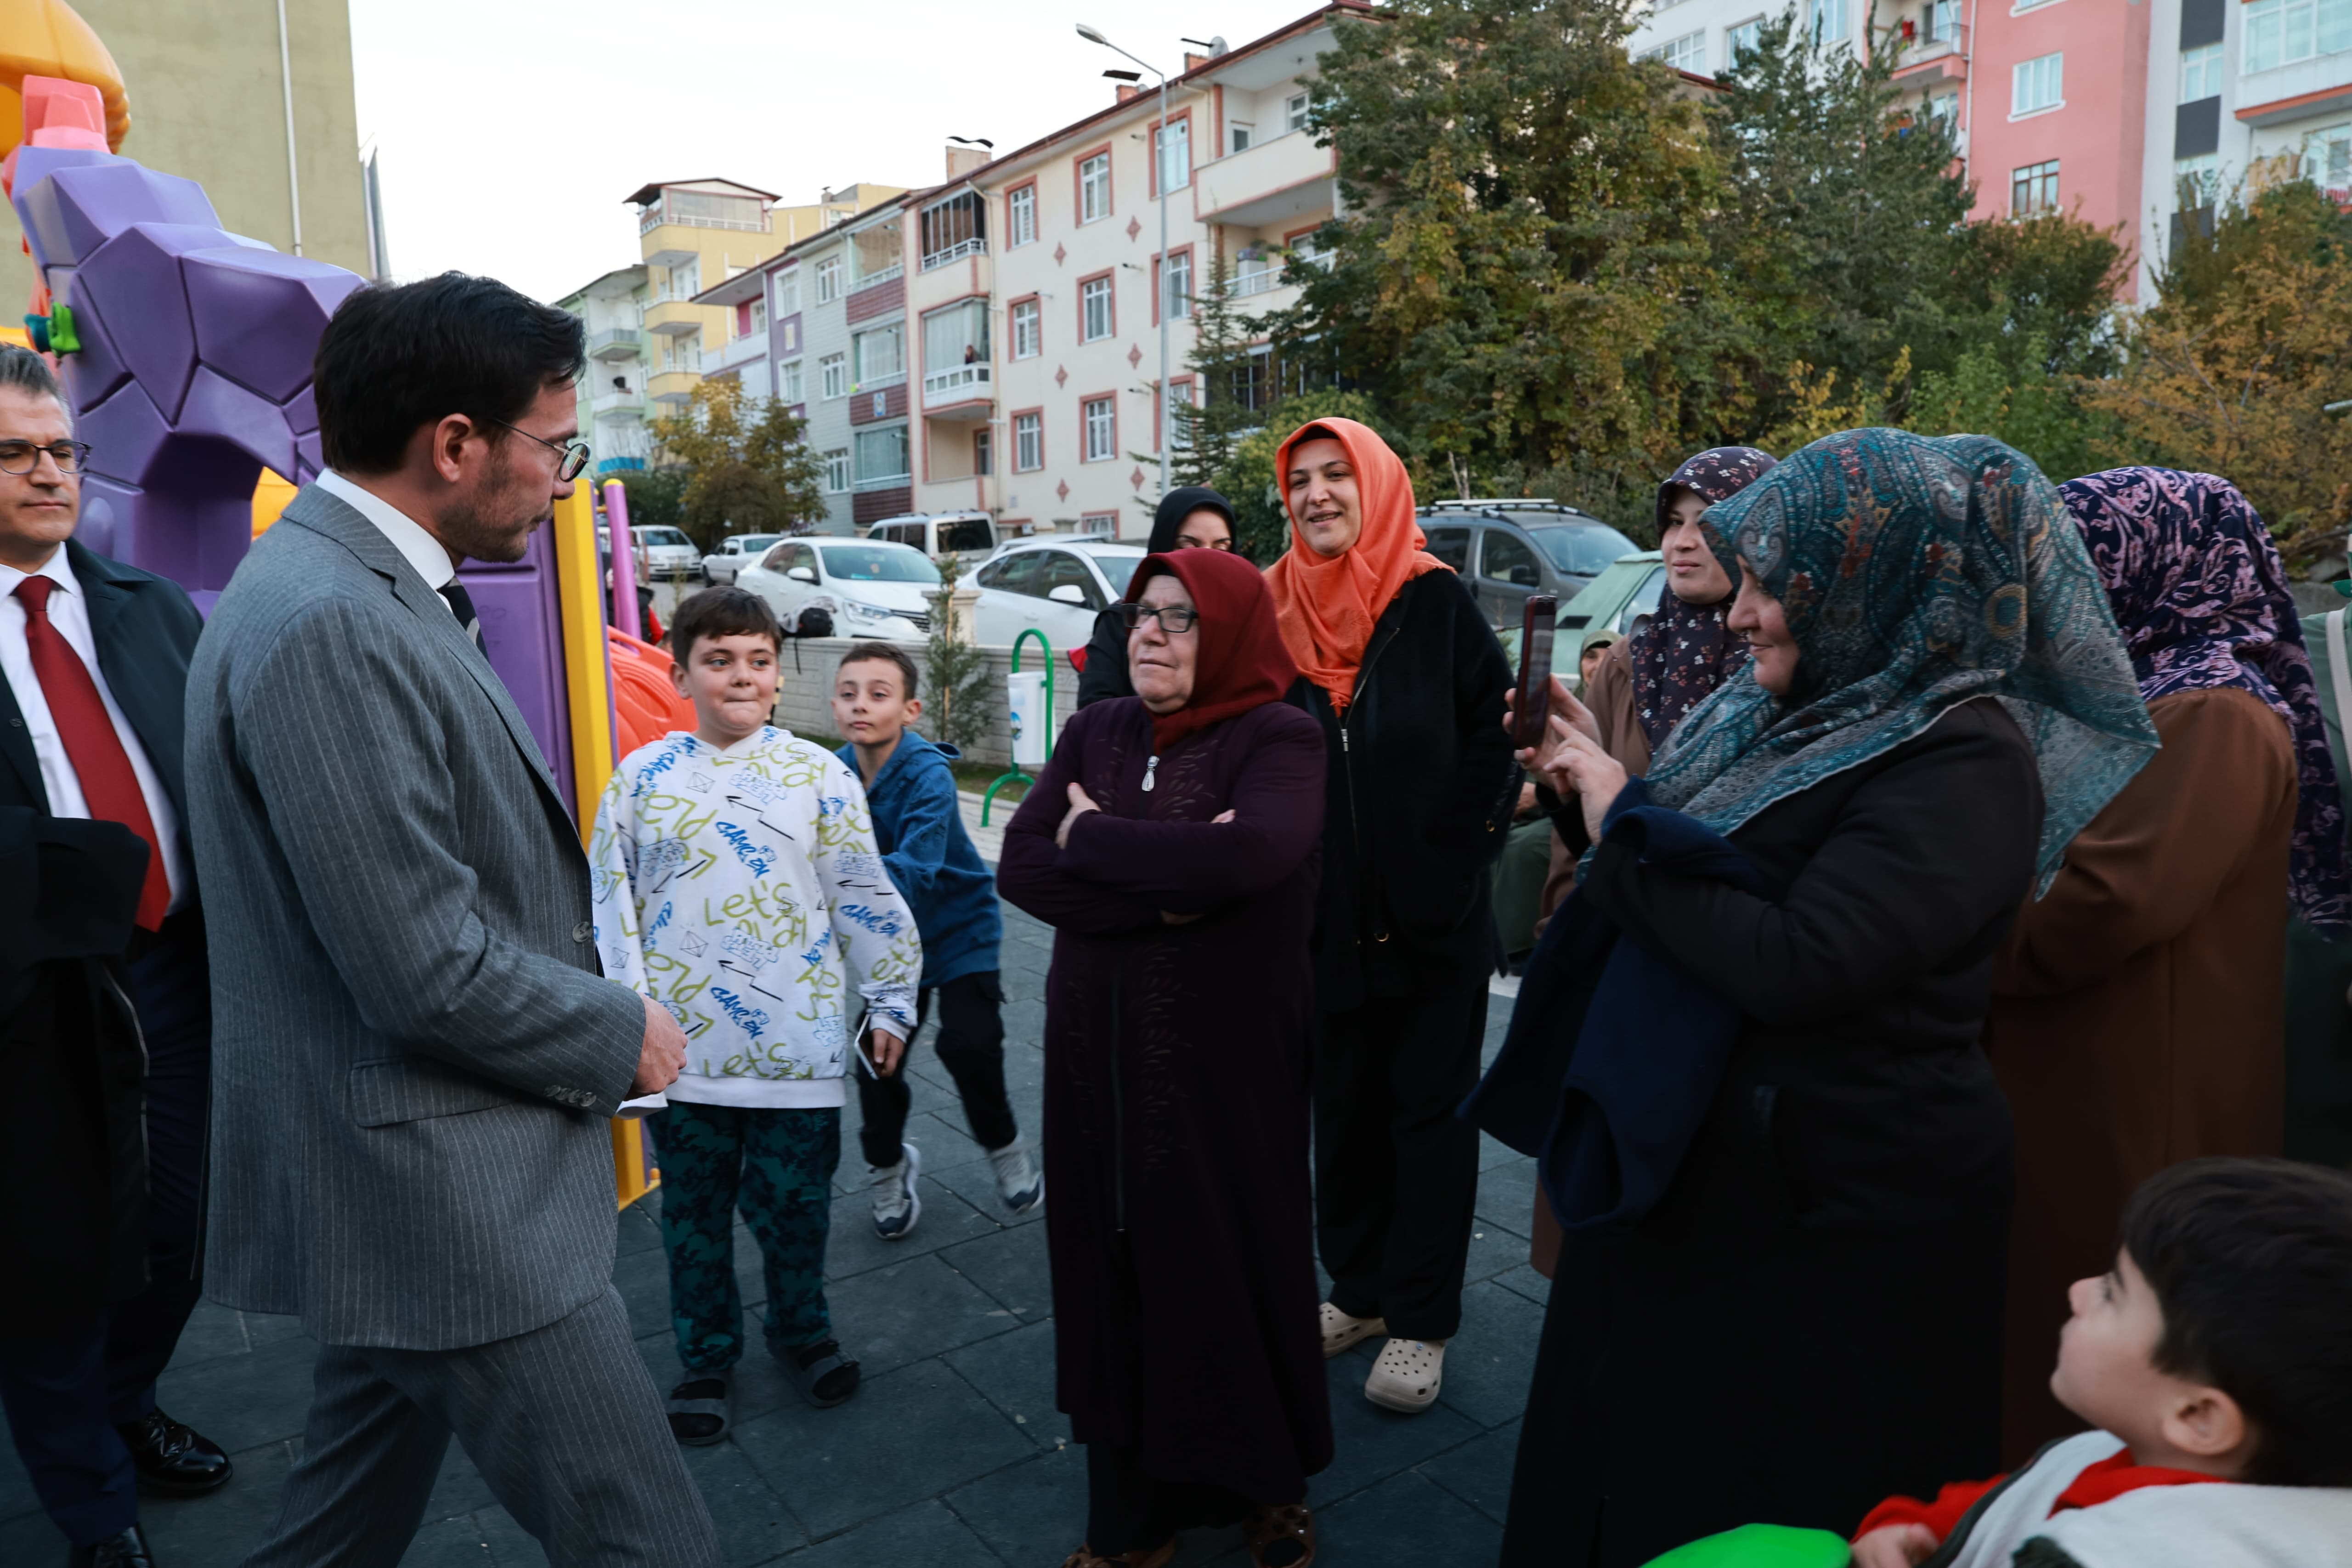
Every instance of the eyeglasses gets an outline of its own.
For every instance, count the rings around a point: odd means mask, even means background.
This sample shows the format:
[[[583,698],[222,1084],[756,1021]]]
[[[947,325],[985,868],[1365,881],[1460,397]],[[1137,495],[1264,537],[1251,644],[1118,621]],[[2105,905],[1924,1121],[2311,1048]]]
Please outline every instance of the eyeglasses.
[[[63,440],[43,446],[23,440],[0,440],[0,474],[26,475],[37,469],[41,454],[48,455],[61,473],[70,475],[83,471],[92,448],[85,442]]]
[[[1192,629],[1200,617],[1197,610],[1190,606],[1171,605],[1153,607],[1136,603],[1123,603],[1119,605],[1125,627],[1131,632],[1139,628],[1147,618],[1157,619],[1163,632],[1169,635],[1181,635]]]
[[[490,417],[488,421],[526,437],[559,454],[558,479],[566,482],[575,479],[584,468],[591,457],[591,449],[587,443],[576,441],[564,445],[549,441],[506,421]]]

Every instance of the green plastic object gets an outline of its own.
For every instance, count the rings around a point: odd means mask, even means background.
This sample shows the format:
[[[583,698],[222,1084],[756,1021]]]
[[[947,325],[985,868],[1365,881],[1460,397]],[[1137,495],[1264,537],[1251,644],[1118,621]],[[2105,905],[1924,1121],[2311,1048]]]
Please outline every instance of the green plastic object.
[[[1022,646],[1030,638],[1036,638],[1044,659],[1045,687],[1044,737],[1049,757],[1053,749],[1053,730],[1055,668],[1050,642],[1037,627],[1024,629],[1012,647],[1009,673],[1019,673]],[[993,799],[1000,789],[1011,782],[1032,785],[1036,781],[1015,765],[1013,769],[993,780],[983,794],[980,826],[987,827]]]
[[[75,328],[72,309],[68,305],[59,302],[54,306],[50,313],[48,336],[51,352],[60,354],[77,353],[80,346]]]
[[[2342,597],[2352,599],[2352,578],[2336,580],[2332,584],[2336,592]]]
[[[1644,1568],[1847,1568],[1853,1555],[1845,1539],[1827,1531],[1761,1524],[1749,1524],[1686,1543],[1652,1560]]]

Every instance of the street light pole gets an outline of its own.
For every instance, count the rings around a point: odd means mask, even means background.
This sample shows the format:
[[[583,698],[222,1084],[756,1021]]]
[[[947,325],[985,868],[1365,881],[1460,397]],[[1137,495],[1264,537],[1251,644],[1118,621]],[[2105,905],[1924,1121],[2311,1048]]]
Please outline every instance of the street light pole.
[[[1170,490],[1171,403],[1172,388],[1170,377],[1171,302],[1167,295],[1170,268],[1168,218],[1169,179],[1163,147],[1170,130],[1168,116],[1168,79],[1163,71],[1108,41],[1099,31],[1083,23],[1076,26],[1080,37],[1118,53],[1159,79],[1160,114],[1158,130],[1148,141],[1160,208],[1160,244],[1158,269],[1150,277],[1150,286],[1158,291],[1154,305],[1160,326],[1158,394],[1155,401],[1160,426],[1154,436],[1160,449],[1160,496],[1164,499]]]

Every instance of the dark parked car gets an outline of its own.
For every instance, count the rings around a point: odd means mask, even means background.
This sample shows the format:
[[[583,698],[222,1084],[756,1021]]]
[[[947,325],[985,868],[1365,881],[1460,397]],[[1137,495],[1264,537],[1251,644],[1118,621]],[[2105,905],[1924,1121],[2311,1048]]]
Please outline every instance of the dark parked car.
[[[1620,557],[1638,552],[1639,546],[1612,526],[1572,507],[1547,500],[1437,501],[1423,510],[1418,520],[1428,540],[1429,552],[1455,570],[1472,591],[1493,626],[1517,628],[1527,597],[1547,592],[1565,604]]]

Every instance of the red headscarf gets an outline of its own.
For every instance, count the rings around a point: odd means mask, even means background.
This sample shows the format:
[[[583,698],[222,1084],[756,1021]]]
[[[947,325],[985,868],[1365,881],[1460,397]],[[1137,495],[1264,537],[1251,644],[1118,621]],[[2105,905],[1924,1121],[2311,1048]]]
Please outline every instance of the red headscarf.
[[[1376,624],[1406,582],[1433,570],[1451,569],[1423,549],[1426,540],[1417,522],[1410,479],[1402,463],[1375,432],[1355,420],[1330,418],[1315,421],[1285,439],[1276,459],[1276,481],[1286,492],[1292,451],[1307,439],[1336,438],[1346,451],[1359,488],[1362,526],[1356,542],[1336,558],[1322,557],[1308,545],[1293,514],[1293,545],[1265,574],[1283,641],[1299,669],[1328,693],[1335,711],[1344,711],[1352,698],[1356,675]]]
[[[1129,600],[1139,601],[1148,580],[1162,572],[1175,576],[1185,587],[1200,617],[1192,635],[1200,638],[1192,694],[1185,706],[1166,715],[1153,715],[1155,749],[1163,752],[1185,735],[1283,698],[1298,674],[1277,630],[1273,604],[1262,573],[1243,556],[1216,550],[1181,550],[1150,556],[1139,565],[1128,589]]]

